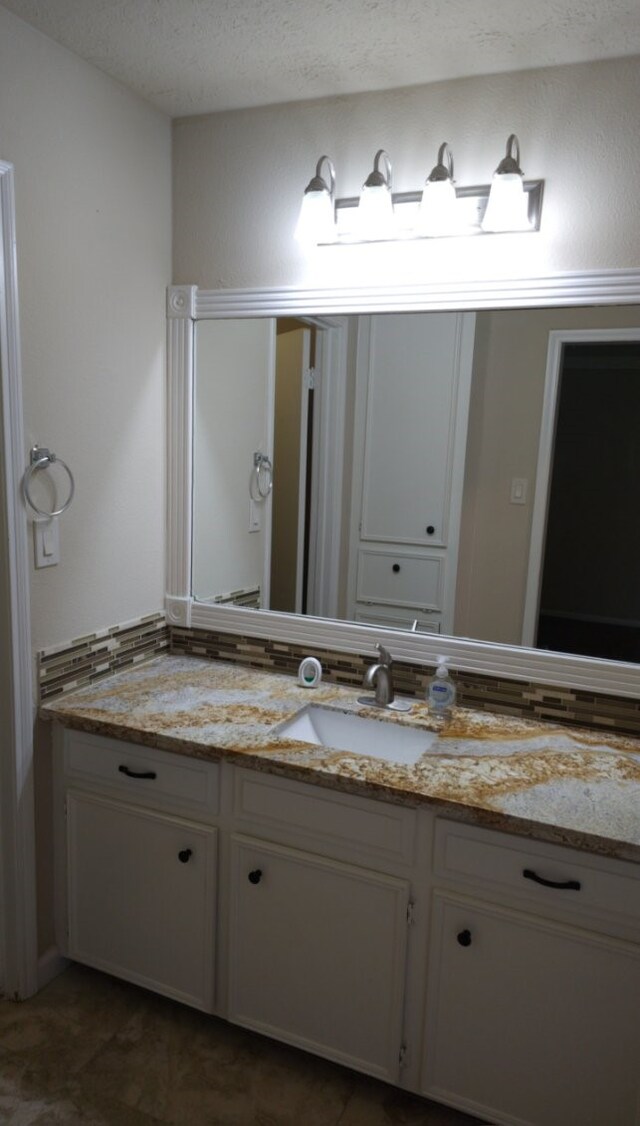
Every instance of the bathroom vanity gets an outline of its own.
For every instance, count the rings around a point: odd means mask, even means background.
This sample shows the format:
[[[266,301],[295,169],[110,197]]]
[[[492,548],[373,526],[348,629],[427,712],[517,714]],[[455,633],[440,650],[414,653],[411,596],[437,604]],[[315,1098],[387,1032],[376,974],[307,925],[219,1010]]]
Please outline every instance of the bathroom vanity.
[[[287,677],[191,658],[165,657],[44,706],[41,713],[56,721],[56,849],[58,942],[66,955],[221,1017],[490,1120],[512,1126],[634,1126],[638,1120],[640,961],[640,747],[636,741],[459,710],[434,744],[408,766],[394,760],[394,732],[408,727],[432,735],[425,706],[416,701],[409,716],[379,717],[389,736],[389,759],[287,739],[278,729],[309,703],[351,716],[375,714],[357,705],[355,690],[325,684],[311,693]]]

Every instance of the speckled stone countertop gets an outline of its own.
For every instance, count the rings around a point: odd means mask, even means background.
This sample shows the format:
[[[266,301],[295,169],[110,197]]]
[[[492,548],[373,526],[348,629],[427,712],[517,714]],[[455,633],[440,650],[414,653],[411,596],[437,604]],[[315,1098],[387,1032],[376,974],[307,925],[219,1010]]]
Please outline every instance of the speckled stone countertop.
[[[43,705],[40,715],[74,728],[202,758],[228,758],[236,763],[312,783],[410,805],[427,804],[447,815],[640,863],[640,740],[458,709],[442,730],[436,749],[427,751],[415,765],[408,766],[282,738],[275,729],[308,703],[374,717],[381,722],[435,730],[424,703],[415,701],[409,714],[392,715],[358,705],[356,690],[325,683],[313,690],[300,687],[292,677],[192,657],[165,656]]]

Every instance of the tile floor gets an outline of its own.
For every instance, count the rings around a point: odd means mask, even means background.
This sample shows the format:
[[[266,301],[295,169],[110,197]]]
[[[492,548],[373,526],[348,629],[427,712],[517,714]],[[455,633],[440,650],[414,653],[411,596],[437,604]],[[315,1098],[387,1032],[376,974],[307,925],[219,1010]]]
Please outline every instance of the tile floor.
[[[401,1092],[389,1086],[233,1026],[84,967],[74,965],[28,1002],[0,1001],[0,1123],[23,1126],[150,1126],[157,1122],[181,1126],[478,1126],[478,1119]]]

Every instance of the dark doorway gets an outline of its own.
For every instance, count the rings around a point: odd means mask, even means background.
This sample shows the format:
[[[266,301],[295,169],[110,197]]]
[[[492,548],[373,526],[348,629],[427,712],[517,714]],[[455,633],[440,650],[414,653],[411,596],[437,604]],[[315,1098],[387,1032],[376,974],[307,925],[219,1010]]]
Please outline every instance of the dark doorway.
[[[537,637],[537,647],[625,661],[640,661],[640,343],[632,342],[567,344],[563,351],[545,545]]]

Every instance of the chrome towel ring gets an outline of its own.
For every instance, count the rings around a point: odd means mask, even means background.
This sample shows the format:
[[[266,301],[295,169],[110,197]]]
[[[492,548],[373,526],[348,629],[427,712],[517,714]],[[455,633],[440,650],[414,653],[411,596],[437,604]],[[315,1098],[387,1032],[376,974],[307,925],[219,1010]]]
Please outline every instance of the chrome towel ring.
[[[23,493],[25,500],[33,511],[39,516],[50,518],[58,516],[68,509],[73,499],[75,488],[75,483],[73,475],[68,465],[54,453],[46,448],[35,445],[30,451],[30,464],[25,472],[23,479]],[[67,473],[69,480],[69,496],[62,506],[52,511],[43,510],[34,503],[29,491],[31,483],[36,472],[50,467],[55,463],[59,464]]]
[[[252,499],[257,502],[267,499],[273,487],[273,473],[272,464],[268,455],[256,451],[253,456],[253,468],[250,481],[250,494]]]

